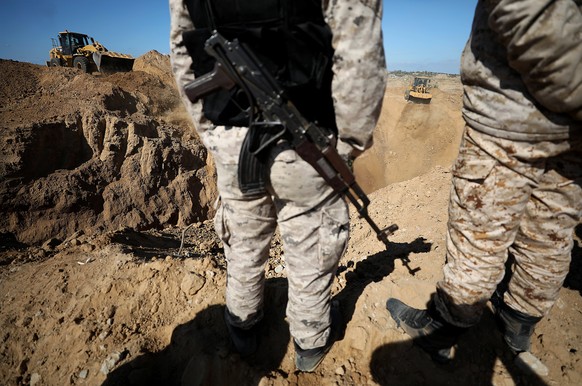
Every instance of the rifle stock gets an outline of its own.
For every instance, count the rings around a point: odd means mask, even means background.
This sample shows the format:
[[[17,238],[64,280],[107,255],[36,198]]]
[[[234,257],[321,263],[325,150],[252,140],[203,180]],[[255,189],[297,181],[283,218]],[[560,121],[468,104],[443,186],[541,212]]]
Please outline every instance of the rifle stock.
[[[380,229],[368,214],[369,199],[357,183],[351,170],[338,153],[332,141],[324,131],[316,125],[307,121],[291,102],[284,98],[284,92],[277,82],[248,48],[240,44],[237,40],[229,41],[216,32],[206,42],[206,51],[216,59],[216,66],[212,72],[201,77],[185,86],[186,94],[192,103],[220,88],[228,89],[238,84],[253,100],[253,104],[267,121],[279,123],[285,127],[291,138],[291,144],[301,158],[313,166],[316,170],[336,192],[347,197],[357,210],[359,215],[366,220],[378,238],[388,248],[390,243],[388,237],[398,229],[397,225],[393,224],[384,229]],[[420,268],[410,269],[408,258],[402,258],[403,264],[413,276]]]

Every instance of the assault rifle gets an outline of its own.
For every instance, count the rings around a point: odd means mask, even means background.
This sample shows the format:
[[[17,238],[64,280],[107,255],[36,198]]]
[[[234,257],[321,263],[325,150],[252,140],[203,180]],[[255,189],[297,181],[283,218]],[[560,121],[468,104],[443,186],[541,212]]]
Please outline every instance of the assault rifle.
[[[216,59],[214,70],[197,78],[183,88],[191,103],[195,103],[202,98],[220,89],[230,89],[238,85],[262,114],[262,118],[270,123],[275,123],[284,127],[292,146],[301,158],[312,165],[315,169],[336,192],[345,196],[352,202],[360,216],[366,220],[377,236],[388,249],[389,245],[388,237],[398,229],[397,225],[393,224],[382,230],[376,224],[368,214],[369,199],[355,180],[355,176],[338,153],[332,141],[326,132],[313,123],[307,121],[292,103],[285,98],[284,92],[275,79],[263,66],[253,53],[236,39],[229,41],[216,32],[206,41],[205,49],[208,54]],[[410,269],[408,257],[402,257],[403,263],[412,275],[419,269]]]

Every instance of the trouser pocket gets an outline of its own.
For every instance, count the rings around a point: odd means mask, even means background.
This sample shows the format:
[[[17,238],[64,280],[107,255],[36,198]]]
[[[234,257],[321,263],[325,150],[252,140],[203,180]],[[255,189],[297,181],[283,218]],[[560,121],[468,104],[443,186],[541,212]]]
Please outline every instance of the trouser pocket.
[[[219,201],[214,220],[214,224],[216,233],[223,243],[225,248],[230,247],[230,242],[231,233],[227,223],[225,213],[224,214],[225,209],[225,205]]]
[[[349,214],[345,202],[340,199],[337,206],[324,208],[322,212],[322,222],[319,231],[319,268],[324,272],[334,269],[347,247],[347,242],[349,235]]]

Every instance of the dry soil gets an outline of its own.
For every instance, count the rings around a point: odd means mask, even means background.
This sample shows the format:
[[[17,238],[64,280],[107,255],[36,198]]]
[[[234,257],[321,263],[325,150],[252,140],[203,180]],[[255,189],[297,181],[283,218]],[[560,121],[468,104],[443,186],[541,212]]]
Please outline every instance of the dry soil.
[[[411,78],[389,75],[384,107],[373,148],[354,163],[357,177],[371,197],[370,215],[382,227],[395,223],[400,226],[387,250],[354,212],[349,247],[340,264],[333,290],[346,322],[346,331],[314,373],[298,373],[294,367],[293,350],[285,317],[287,294],[285,256],[280,240],[275,237],[267,270],[266,309],[259,352],[245,361],[231,349],[223,320],[225,265],[222,246],[212,230],[213,201],[216,197],[212,161],[194,133],[177,96],[167,57],[153,51],[137,59],[135,71],[107,76],[83,74],[74,69],[49,68],[6,60],[0,60],[0,309],[0,385],[528,385],[582,385],[582,288],[580,227],[573,255],[572,268],[555,306],[535,331],[532,350],[550,370],[547,377],[530,376],[517,368],[496,329],[491,312],[461,339],[452,365],[435,365],[392,321],[384,307],[387,297],[397,297],[416,307],[424,307],[440,276],[444,258],[450,166],[455,157],[463,125],[460,112],[462,92],[459,77],[438,74],[432,104],[419,105],[404,101],[404,90]],[[407,259],[414,276],[403,264]]]

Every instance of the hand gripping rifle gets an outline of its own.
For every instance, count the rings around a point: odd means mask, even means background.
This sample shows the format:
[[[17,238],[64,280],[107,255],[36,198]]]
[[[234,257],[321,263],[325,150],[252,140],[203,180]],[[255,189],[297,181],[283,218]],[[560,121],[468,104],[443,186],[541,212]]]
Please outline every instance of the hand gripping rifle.
[[[284,92],[275,79],[263,66],[248,48],[244,46],[236,39],[229,41],[216,32],[206,41],[205,51],[217,60],[213,71],[199,77],[184,87],[184,91],[192,103],[221,88],[227,90],[237,85],[242,88],[262,114],[264,119],[282,125],[291,139],[291,145],[302,159],[312,165],[315,169],[336,192],[345,196],[352,202],[360,216],[365,219],[381,241],[389,248],[388,237],[398,229],[397,225],[393,224],[382,230],[376,224],[368,214],[369,199],[356,182],[354,175],[338,153],[332,141],[321,128],[306,120],[292,103],[284,97]],[[412,275],[419,269],[410,269],[408,257],[403,257],[403,263]]]

